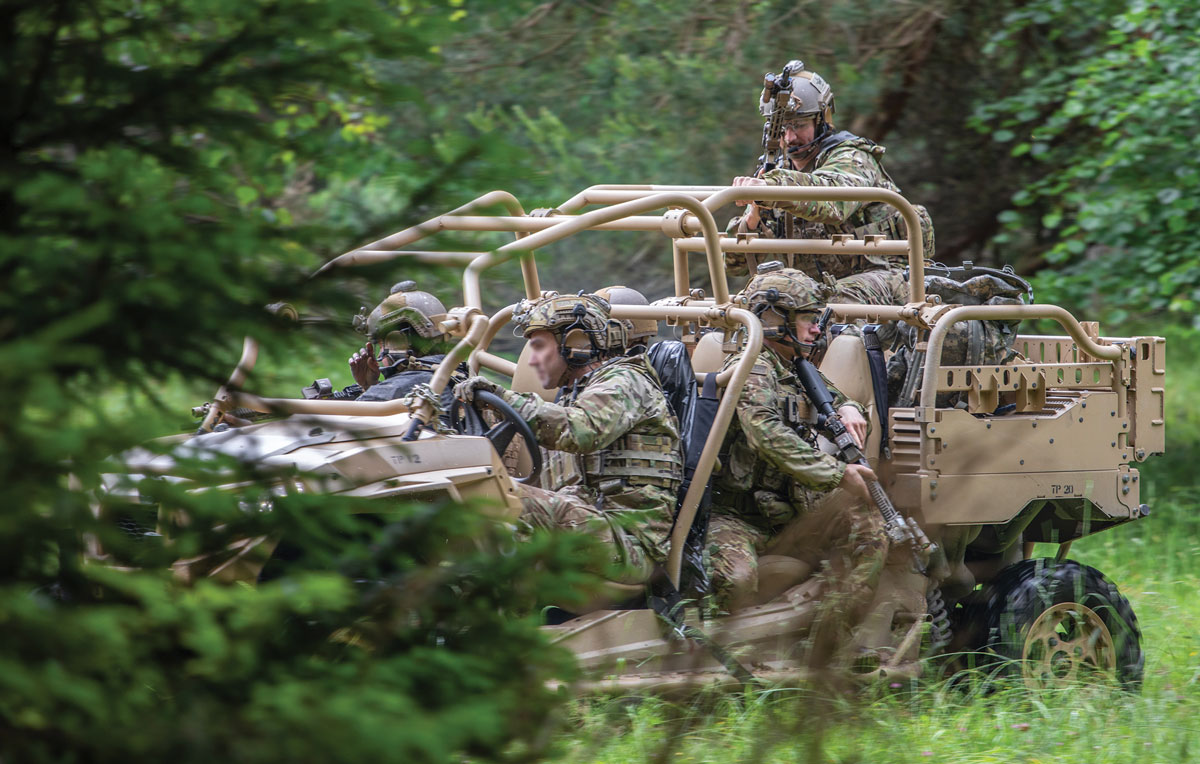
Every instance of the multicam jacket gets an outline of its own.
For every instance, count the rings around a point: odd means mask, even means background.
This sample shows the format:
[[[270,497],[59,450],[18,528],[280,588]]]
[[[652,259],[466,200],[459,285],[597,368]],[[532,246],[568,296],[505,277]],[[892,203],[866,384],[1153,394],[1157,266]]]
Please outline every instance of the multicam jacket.
[[[882,167],[881,158],[886,149],[870,140],[842,131],[824,139],[813,164],[815,170],[808,172],[777,168],[762,176],[769,186],[875,187],[900,192],[899,188]],[[884,202],[863,202],[808,201],[804,202],[762,202],[761,206],[774,208],[799,218],[797,238],[827,238],[836,234],[849,234],[858,239],[868,235],[882,235],[889,239],[905,239],[907,228],[899,211]],[[827,273],[835,279],[871,269],[907,266],[906,258],[896,256],[868,255],[853,257],[830,255],[805,255],[796,266],[820,281]],[[921,218],[924,256],[931,259],[934,245],[932,222],[924,206],[916,205]],[[740,264],[730,263],[737,270]]]
[[[720,470],[714,475],[713,496],[714,512],[730,512],[765,530],[777,529],[799,513],[803,513],[818,499],[838,486],[846,469],[845,463],[817,449],[817,435],[809,421],[810,403],[795,375],[779,355],[764,346],[739,397],[735,417],[726,435],[722,448]],[[827,381],[836,408],[849,404],[864,410]],[[738,362],[742,354],[736,352],[727,359],[726,368]]]
[[[638,512],[625,527],[643,538],[649,550],[663,554],[674,511],[677,490],[682,479],[683,468],[678,425],[654,373],[644,355],[611,359],[580,380],[558,403],[547,402],[536,394],[505,391],[501,394],[531,426],[540,445],[552,452],[543,485],[551,490],[578,494],[608,512]]]

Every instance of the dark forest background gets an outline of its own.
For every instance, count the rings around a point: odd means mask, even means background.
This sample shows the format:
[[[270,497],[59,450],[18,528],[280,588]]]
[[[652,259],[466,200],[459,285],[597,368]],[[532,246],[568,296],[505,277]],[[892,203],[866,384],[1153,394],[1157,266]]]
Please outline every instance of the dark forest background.
[[[143,573],[120,573],[81,564],[84,533],[105,534],[89,503],[110,456],[152,437],[194,426],[187,414],[224,379],[247,332],[265,343],[256,386],[294,395],[316,376],[338,376],[355,344],[348,318],[402,278],[414,278],[452,304],[460,302],[456,272],[380,269],[355,282],[307,278],[327,258],[503,187],[531,208],[555,205],[596,183],[723,184],[753,168],[762,128],[754,106],[763,75],[798,57],[835,87],[838,125],[887,145],[886,167],[909,197],[932,212],[941,262],[1010,263],[1035,281],[1040,301],[1062,303],[1111,334],[1162,333],[1171,339],[1169,455],[1151,466],[1150,499],[1162,498],[1183,523],[1197,423],[1194,351],[1200,283],[1197,101],[1200,84],[1200,6],[1180,0],[804,1],[567,0],[510,2],[354,0],[0,0],[0,383],[7,401],[0,422],[0,760],[320,760],[475,761],[542,758],[561,696],[546,689],[548,678],[570,679],[570,661],[544,646],[527,604],[557,597],[582,549],[552,538],[496,555],[495,530],[458,506],[398,508],[397,532],[360,540],[343,520],[354,504],[307,496],[277,496],[272,514],[242,511],[270,497],[253,475],[240,495],[156,489],[196,518],[169,549],[129,551]],[[284,530],[325,566],[259,587],[183,586],[157,569],[242,535]],[[543,284],[562,290],[599,286],[617,273],[655,298],[669,290],[668,256],[654,236],[584,236],[543,258]],[[261,308],[282,299],[334,316],[337,329],[303,337]],[[222,482],[210,465],[194,465],[196,481]],[[355,585],[373,575],[392,584],[384,593]],[[497,307],[517,285],[496,284]]]

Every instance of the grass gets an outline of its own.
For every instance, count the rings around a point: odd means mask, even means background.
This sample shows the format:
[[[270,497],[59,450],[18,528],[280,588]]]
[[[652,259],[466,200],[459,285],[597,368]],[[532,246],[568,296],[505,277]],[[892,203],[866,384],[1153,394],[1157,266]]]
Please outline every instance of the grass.
[[[1195,578],[1169,580],[1153,576],[1129,576],[1135,583],[1124,587],[1142,621],[1147,659],[1146,679],[1140,694],[1096,686],[1037,692],[1015,686],[987,693],[930,681],[900,688],[870,688],[852,702],[829,703],[795,690],[717,699],[706,698],[682,706],[651,698],[634,705],[626,701],[577,700],[569,730],[562,735],[556,761],[613,764],[651,762],[946,762],[1183,762],[1200,758],[1192,753],[1200,747],[1200,662],[1197,635],[1200,624],[1200,605],[1193,600],[1199,581]]]
[[[1142,629],[1147,671],[1141,692],[1132,693],[1099,685],[1035,692],[1016,685],[986,692],[931,679],[900,687],[873,687],[852,701],[827,702],[796,687],[748,696],[703,697],[681,704],[655,699],[583,699],[574,703],[568,728],[561,734],[555,761],[567,763],[639,764],[643,762],[941,762],[1179,762],[1200,760],[1200,541],[1200,521],[1191,510],[1190,491],[1176,490],[1149,518],[1076,542],[1069,557],[1103,570],[1131,601]],[[1055,546],[1039,546],[1036,555],[1052,555]]]

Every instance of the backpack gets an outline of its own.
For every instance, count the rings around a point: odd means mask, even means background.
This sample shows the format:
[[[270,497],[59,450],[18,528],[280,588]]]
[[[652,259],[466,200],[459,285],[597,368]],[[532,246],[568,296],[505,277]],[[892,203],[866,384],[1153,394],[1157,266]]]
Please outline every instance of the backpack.
[[[1011,266],[1007,265],[1000,269],[976,266],[970,261],[964,261],[963,265],[953,267],[935,263],[925,266],[925,294],[939,296],[944,304],[959,305],[1019,305],[1033,302],[1033,290],[1028,281],[1016,275]],[[970,320],[957,322],[946,334],[942,350],[941,364],[953,366],[1009,364],[1019,356],[1013,348],[1020,320]],[[901,407],[912,406],[918,395],[918,386],[924,363],[923,353],[915,351],[918,330],[905,324],[900,330],[900,347],[887,363],[889,405]],[[939,408],[965,405],[965,392],[939,394],[936,404]]]

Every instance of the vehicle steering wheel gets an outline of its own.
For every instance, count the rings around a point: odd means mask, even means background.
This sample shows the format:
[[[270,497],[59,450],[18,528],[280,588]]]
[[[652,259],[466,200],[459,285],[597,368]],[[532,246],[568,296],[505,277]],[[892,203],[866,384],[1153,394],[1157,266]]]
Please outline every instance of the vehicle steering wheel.
[[[487,437],[501,458],[516,435],[521,435],[525,451],[530,458],[531,468],[528,476],[512,479],[521,484],[535,484],[543,467],[542,456],[533,432],[527,422],[501,396],[478,389],[474,394],[472,403],[468,405],[456,398],[450,409],[449,415],[453,428],[460,434]],[[500,421],[489,429],[482,416],[482,408],[490,408],[500,417]]]

